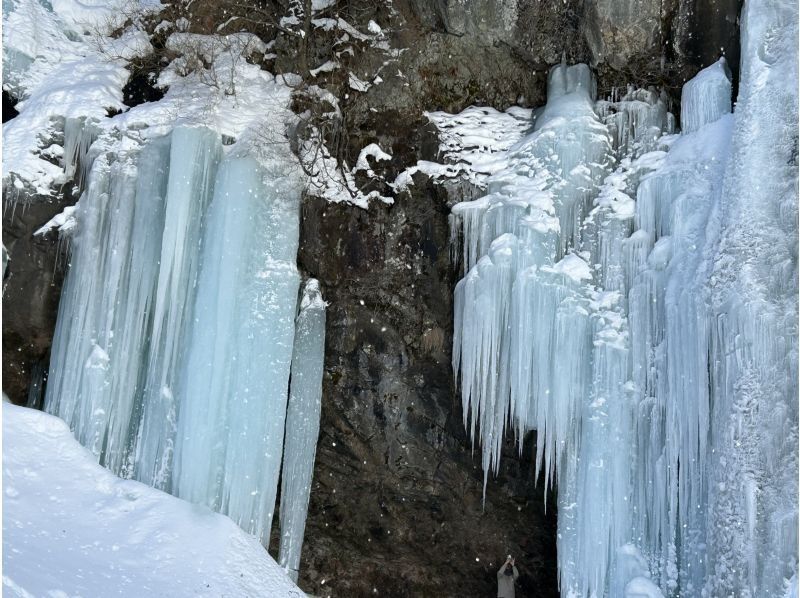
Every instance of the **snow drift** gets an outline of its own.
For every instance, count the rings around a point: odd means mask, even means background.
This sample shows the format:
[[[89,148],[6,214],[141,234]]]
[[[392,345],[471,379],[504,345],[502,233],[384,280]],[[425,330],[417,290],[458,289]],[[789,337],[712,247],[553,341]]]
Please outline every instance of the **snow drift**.
[[[133,481],[120,479],[98,465],[93,455],[76,441],[63,421],[45,413],[3,403],[3,577],[4,595],[26,598],[33,596],[126,596],[131,598],[145,596],[266,596],[299,598],[304,596],[255,538],[245,533],[228,518]]]

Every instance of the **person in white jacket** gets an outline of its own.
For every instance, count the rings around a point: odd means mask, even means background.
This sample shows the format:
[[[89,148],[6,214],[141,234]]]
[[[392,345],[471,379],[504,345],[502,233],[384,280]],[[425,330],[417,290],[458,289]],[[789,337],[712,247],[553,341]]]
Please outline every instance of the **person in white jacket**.
[[[505,562],[497,572],[498,584],[497,598],[515,598],[515,581],[519,578],[519,573],[515,565],[515,559],[509,555]]]

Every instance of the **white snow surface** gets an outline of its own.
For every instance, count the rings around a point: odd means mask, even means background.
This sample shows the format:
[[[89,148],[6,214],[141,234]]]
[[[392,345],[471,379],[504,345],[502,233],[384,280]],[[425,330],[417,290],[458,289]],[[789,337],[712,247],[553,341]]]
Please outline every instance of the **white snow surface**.
[[[71,231],[76,224],[76,220],[75,213],[79,206],[76,204],[72,206],[66,206],[63,211],[57,214],[41,227],[34,232],[34,236],[43,236],[54,230],[62,233]]]
[[[127,61],[152,50],[146,33],[132,25],[118,40],[103,35],[114,23],[104,10],[88,10],[88,4],[72,0],[61,0],[50,10],[35,0],[12,0],[3,17],[4,87],[23,99],[16,105],[20,115],[3,125],[3,183],[13,182],[16,189],[30,188],[38,195],[52,195],[55,186],[71,178],[70,164],[80,159],[96,137],[129,137],[141,141],[168,134],[176,126],[204,126],[235,140],[249,136],[249,147],[278,143],[288,144],[284,134],[286,124],[294,118],[289,109],[291,73],[278,78],[246,60],[253,52],[266,52],[266,45],[253,34],[239,33],[219,37],[175,32],[168,37],[166,46],[179,55],[161,74],[157,85],[168,90],[159,102],[144,103],[130,110],[123,104],[122,89],[128,78]],[[50,141],[64,130],[64,147],[84,145],[78,156],[65,155],[62,164],[53,163],[51,150],[64,152]],[[140,0],[141,10],[153,10],[152,2]],[[125,141],[115,149],[124,152],[131,144]],[[124,111],[108,118],[107,109]],[[209,66],[196,67],[201,57]],[[96,21],[87,21],[94,14]]]
[[[145,33],[131,28],[118,39],[104,38],[101,33],[115,24],[109,16],[121,2],[107,3],[103,8],[74,0],[61,0],[54,3],[53,11],[34,0],[11,0],[3,11],[3,87],[21,99],[16,107],[20,115],[3,125],[3,179],[13,176],[24,181],[39,195],[51,195],[53,184],[62,180],[63,169],[44,158],[42,145],[62,127],[64,118],[105,119],[107,109],[124,109],[122,91],[129,74],[125,67],[129,58],[150,51],[150,44]]]
[[[425,115],[437,127],[440,143],[440,162],[422,161],[402,172],[394,182],[395,191],[402,191],[412,184],[411,176],[417,172],[422,172],[439,181],[462,176],[468,181],[483,189],[489,176],[508,167],[509,150],[532,128],[531,110],[514,106],[503,112],[490,107],[470,107],[455,115],[440,111],[429,112]]]
[[[161,9],[157,0],[59,0],[51,4],[34,0],[6,0],[3,15],[4,88],[18,99],[19,115],[3,125],[3,183],[14,201],[52,195],[58,186],[77,178],[76,168],[96,138],[115,133],[143,140],[167,134],[176,126],[203,126],[234,140],[249,136],[251,148],[278,143],[288,146],[286,127],[297,118],[288,108],[292,89],[300,77],[291,73],[275,77],[256,63],[247,62],[254,55],[266,55],[271,46],[252,34],[202,35],[185,32],[188,22],[160,23],[158,30],[177,28],[167,39],[166,47],[178,56],[161,72],[156,86],[167,90],[164,98],[129,109],[123,102],[123,88],[130,75],[126,67],[132,58],[153,52],[147,33],[139,26],[139,16]],[[313,156],[308,183],[309,193],[336,203],[350,203],[366,209],[373,198],[389,204],[394,200],[375,191],[361,192],[348,165],[341,165],[313,141],[303,157]],[[378,25],[370,21],[369,33],[362,33],[342,19],[323,18],[312,20],[315,26],[342,31],[341,43],[354,39],[389,50]],[[328,91],[312,85],[304,92],[318,101],[331,103],[333,115],[340,113],[336,100]],[[360,93],[381,82],[380,76],[370,76],[371,83],[349,73],[350,86]],[[340,67],[330,60],[313,71],[315,75]],[[326,11],[331,5],[329,0],[315,0],[313,11]],[[132,23],[120,36],[108,36],[128,20]],[[297,13],[282,20],[287,27],[299,23]]]
[[[68,596],[98,597],[125,596],[131,597],[242,596],[300,597],[304,595],[257,541],[237,527],[230,519],[133,481],[122,480],[97,464],[95,458],[73,438],[64,421],[44,413],[3,403],[3,592],[5,596],[64,598]]]

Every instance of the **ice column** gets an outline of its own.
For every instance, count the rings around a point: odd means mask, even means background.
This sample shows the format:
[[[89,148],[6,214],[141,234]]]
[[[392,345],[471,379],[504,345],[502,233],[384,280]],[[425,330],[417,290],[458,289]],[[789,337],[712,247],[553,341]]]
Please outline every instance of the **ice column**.
[[[686,115],[701,127],[696,131],[683,131],[654,173],[644,176],[638,189],[634,232],[628,243],[646,242],[640,249],[649,251],[646,260],[629,260],[631,287],[628,307],[631,331],[633,389],[639,406],[638,423],[640,434],[636,441],[637,467],[631,499],[633,531],[645,556],[651,559],[652,571],[662,588],[670,592],[680,588],[690,592],[705,575],[705,553],[707,473],[706,466],[711,397],[708,372],[714,369],[709,359],[709,248],[716,244],[713,213],[720,208],[723,176],[732,125],[731,115],[721,112],[710,122],[701,97],[719,97],[730,91],[730,83],[718,62],[685,85],[683,92],[684,106],[695,106],[702,114]],[[720,109],[729,110],[729,102],[720,102]]]
[[[295,335],[291,371],[291,380],[283,454],[280,513],[280,528],[281,534],[279,562],[289,573],[293,580],[297,578],[312,480],[317,441],[319,433],[324,359],[325,321],[326,304],[321,297],[318,280],[310,279],[305,285],[298,315],[295,324]]]
[[[798,353],[797,254],[798,232],[797,160],[798,78],[798,5],[790,0],[747,0],[742,13],[742,54],[740,91],[734,116],[735,125],[723,191],[727,203],[720,215],[721,234],[711,273],[711,358],[716,365],[709,384],[715,397],[709,415],[712,434],[708,437],[706,471],[710,480],[708,492],[707,576],[702,590],[709,595],[772,596],[797,595],[798,467]],[[699,589],[701,580],[695,577],[693,586]]]
[[[209,212],[186,368],[183,373],[174,476],[174,493],[193,502],[203,503],[230,516],[239,525],[268,545],[281,460],[299,278],[295,262],[299,236],[299,184],[288,160],[273,159],[268,168],[246,152],[233,152],[221,163]]]
[[[287,566],[297,570],[318,430],[325,306],[313,281],[307,286],[301,313],[295,322],[300,277],[295,263],[299,240],[299,203],[302,184],[295,159],[283,145],[262,146],[245,136],[223,152],[219,134],[202,127],[176,127],[169,136],[146,139],[142,132],[105,132],[90,148],[87,160],[93,165],[77,209],[70,266],[61,296],[45,408],[66,420],[80,441],[110,469],[224,513],[268,546],[282,458],[286,453],[284,504]],[[285,451],[284,439],[290,371],[296,326],[299,331],[290,420]]]
[[[96,122],[88,118],[76,118],[66,117],[64,124],[64,140],[63,163],[65,180],[74,180],[79,185],[83,183],[91,165],[86,159],[91,145],[96,138],[99,132]]]
[[[116,155],[101,144],[94,146],[93,165],[87,187],[78,204],[78,224],[71,242],[71,265],[62,290],[44,407],[66,421],[82,444],[91,450],[105,467],[120,473],[127,459],[131,446],[129,434],[132,415],[137,402],[139,362],[148,342],[149,309],[155,295],[157,266],[164,216],[163,203],[169,170],[169,138],[153,140],[141,149],[134,143],[128,152]]]
[[[173,130],[170,157],[171,168],[166,192],[164,221],[158,265],[157,289],[150,313],[152,319],[142,399],[143,408],[133,474],[137,479],[159,489],[169,491],[177,412],[175,395],[178,369],[187,343],[187,330],[192,321],[192,299],[196,285],[201,243],[202,222],[214,188],[214,178],[222,151],[219,135],[208,129],[181,127]],[[120,329],[124,334],[130,327],[124,326]]]

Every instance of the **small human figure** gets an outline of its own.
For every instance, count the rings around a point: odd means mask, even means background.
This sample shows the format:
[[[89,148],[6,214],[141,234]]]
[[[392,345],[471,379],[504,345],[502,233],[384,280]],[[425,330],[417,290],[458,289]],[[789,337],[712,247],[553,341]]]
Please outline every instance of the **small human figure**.
[[[515,560],[510,554],[497,573],[498,583],[497,598],[515,598],[515,581],[519,578],[519,573],[515,565]]]

